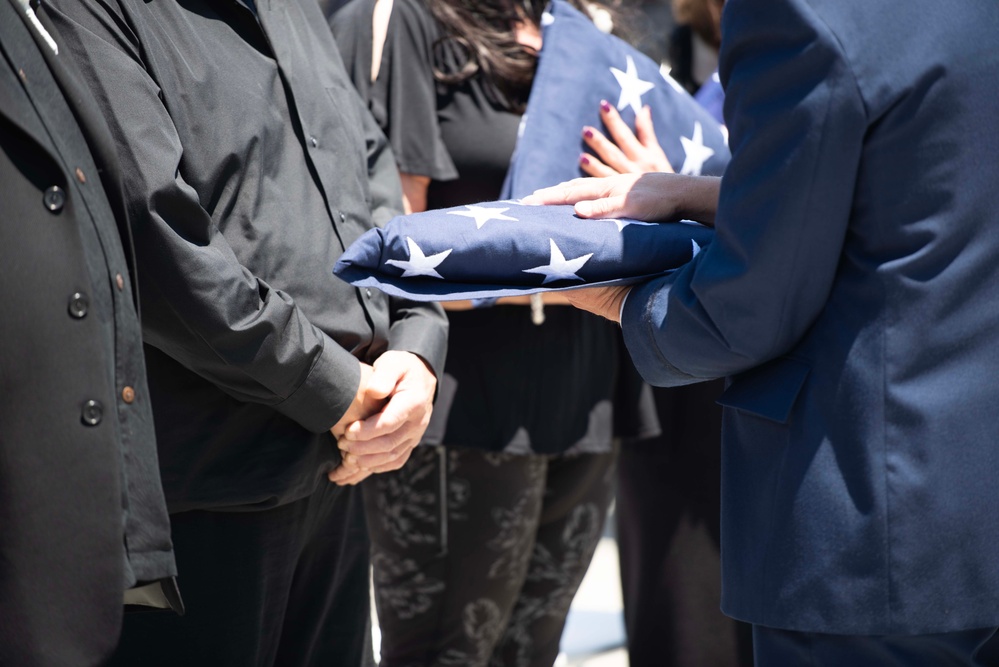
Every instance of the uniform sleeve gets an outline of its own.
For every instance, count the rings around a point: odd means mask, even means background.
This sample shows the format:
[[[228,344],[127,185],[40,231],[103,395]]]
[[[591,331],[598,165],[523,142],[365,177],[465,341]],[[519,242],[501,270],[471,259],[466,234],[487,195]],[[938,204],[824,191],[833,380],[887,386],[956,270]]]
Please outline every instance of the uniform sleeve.
[[[453,180],[459,175],[444,144],[437,114],[437,86],[433,73],[433,50],[440,33],[432,17],[419,0],[394,0],[377,80],[371,83],[371,28],[373,0],[354,0],[334,16],[331,25],[349,73],[382,130],[388,137],[400,172],[428,177],[440,181]]]
[[[672,385],[735,374],[788,352],[804,335],[822,311],[830,293],[846,237],[867,123],[866,110],[851,68],[834,34],[803,0],[730,0],[725,9],[721,73],[726,92],[725,115],[731,134],[732,159],[723,178],[716,221],[716,239],[680,272],[633,289],[625,305],[622,322],[628,348],[645,378],[653,384]]]
[[[351,404],[360,381],[359,361],[310,322],[291,297],[257,277],[242,265],[179,170],[184,148],[155,82],[144,68],[138,43],[118,9],[102,0],[65,0],[51,3],[50,14],[62,34],[69,54],[77,63],[101,107],[113,135],[122,167],[127,204],[133,223],[143,305],[143,339],[241,401],[264,403],[317,434],[333,426]]]

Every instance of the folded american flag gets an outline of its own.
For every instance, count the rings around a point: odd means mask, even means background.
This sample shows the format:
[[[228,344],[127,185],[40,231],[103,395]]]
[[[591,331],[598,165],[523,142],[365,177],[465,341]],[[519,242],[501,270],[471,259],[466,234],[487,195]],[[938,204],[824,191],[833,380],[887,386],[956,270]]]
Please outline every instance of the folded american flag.
[[[369,230],[350,246],[337,263],[333,272],[357,287],[374,287],[390,295],[423,301],[494,298],[587,286],[631,283],[666,273],[690,261],[703,245],[711,241],[713,230],[691,223],[647,223],[630,220],[586,220],[575,217],[571,206],[524,206],[515,201],[500,201],[430,211],[393,218],[385,227]]]
[[[651,224],[628,220],[585,220],[576,217],[570,206],[524,207],[514,200],[540,188],[581,176],[577,159],[584,146],[581,136],[583,125],[600,126],[599,105],[604,98],[617,106],[626,122],[634,126],[635,111],[649,103],[658,139],[678,173],[719,175],[731,158],[720,125],[673,80],[663,76],[654,62],[616,37],[601,33],[591,21],[562,0],[554,0],[543,20],[543,45],[517,148],[503,189],[508,200],[431,211],[393,218],[384,228],[368,231],[346,250],[333,272],[355,286],[374,287],[394,296],[427,301],[495,298],[588,286],[632,283],[674,270],[689,261],[712,238],[713,230],[694,224]]]
[[[673,79],[662,73],[655,62],[619,38],[601,32],[589,19],[563,0],[553,0],[543,18],[543,43],[516,150],[502,192],[502,198],[520,198],[538,189],[586,175],[579,168],[578,157],[587,148],[581,137],[583,125],[601,127],[599,106],[602,99],[616,106],[625,121],[633,128],[635,115],[644,104],[650,106],[657,137],[673,167],[678,173],[698,175],[721,175],[730,158],[725,136],[718,122],[707,112]]]

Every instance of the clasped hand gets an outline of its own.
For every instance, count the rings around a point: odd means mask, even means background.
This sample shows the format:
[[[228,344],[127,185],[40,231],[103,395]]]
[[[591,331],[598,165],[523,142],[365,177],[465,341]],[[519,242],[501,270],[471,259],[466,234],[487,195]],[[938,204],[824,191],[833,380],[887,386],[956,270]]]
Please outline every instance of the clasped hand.
[[[328,474],[329,481],[342,485],[356,484],[372,474],[398,469],[407,461],[413,448],[419,443],[429,422],[437,380],[433,372],[421,358],[409,352],[389,351],[382,354],[371,366],[361,363],[361,379],[355,401],[340,420],[331,430],[342,453],[342,464]]]

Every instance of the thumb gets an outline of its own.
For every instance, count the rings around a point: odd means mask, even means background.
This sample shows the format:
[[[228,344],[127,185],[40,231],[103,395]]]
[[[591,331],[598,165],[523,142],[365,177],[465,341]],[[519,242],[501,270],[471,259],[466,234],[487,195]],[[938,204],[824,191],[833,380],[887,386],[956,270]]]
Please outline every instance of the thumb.
[[[376,366],[370,377],[369,381],[365,389],[365,393],[369,398],[376,399],[383,399],[389,397],[394,390],[398,380],[398,374],[387,371]]]

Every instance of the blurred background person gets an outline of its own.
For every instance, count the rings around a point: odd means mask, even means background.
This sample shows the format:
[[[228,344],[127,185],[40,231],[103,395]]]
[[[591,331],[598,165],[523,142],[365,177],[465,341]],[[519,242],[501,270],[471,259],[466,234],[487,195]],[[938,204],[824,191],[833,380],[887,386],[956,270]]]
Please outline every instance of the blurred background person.
[[[614,393],[618,370],[618,332],[598,320],[565,307],[564,296],[503,298],[490,307],[473,308],[469,303],[449,304],[450,334],[448,357],[434,414],[423,443],[402,470],[365,482],[363,492],[373,547],[373,565],[384,665],[551,665],[556,658],[567,611],[597,546],[614,487]],[[535,70],[544,0],[524,3],[494,0],[472,4],[449,0],[353,0],[333,18],[332,25],[349,73],[394,148],[409,211],[494,201],[500,194]],[[491,225],[486,212],[470,209],[468,215]],[[593,7],[606,23],[607,9]]]
[[[721,43],[721,15],[726,0],[672,0],[672,10],[676,25],[669,38],[669,72],[719,123],[723,123],[722,110],[724,95],[718,74],[718,55]]]
[[[725,0],[672,0],[671,5],[675,26],[670,35],[668,60],[670,67],[670,75],[694,96],[717,69],[719,52],[721,41],[721,15]]]

